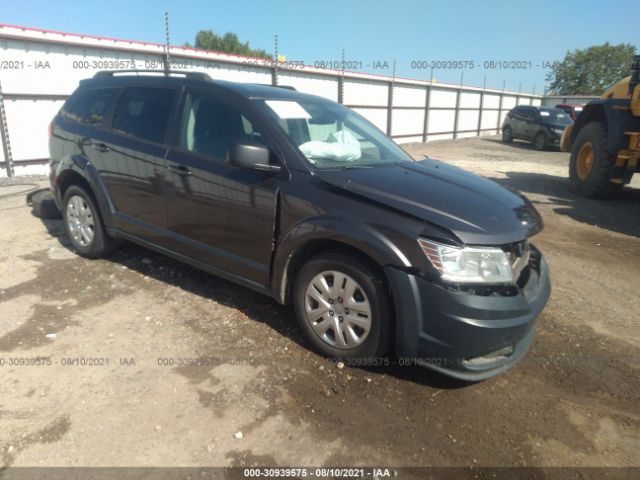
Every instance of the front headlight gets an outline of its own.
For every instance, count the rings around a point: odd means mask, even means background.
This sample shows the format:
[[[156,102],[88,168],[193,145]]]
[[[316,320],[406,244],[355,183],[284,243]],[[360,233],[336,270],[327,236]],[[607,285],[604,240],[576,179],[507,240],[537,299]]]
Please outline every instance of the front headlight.
[[[564,130],[565,129],[561,129],[555,128],[553,129],[552,129],[555,133],[561,136]]]
[[[468,247],[460,248],[423,239],[418,239],[418,243],[430,262],[440,274],[443,280],[458,283],[480,283],[487,284],[510,283],[514,282],[512,270],[507,253],[500,248],[486,247]]]

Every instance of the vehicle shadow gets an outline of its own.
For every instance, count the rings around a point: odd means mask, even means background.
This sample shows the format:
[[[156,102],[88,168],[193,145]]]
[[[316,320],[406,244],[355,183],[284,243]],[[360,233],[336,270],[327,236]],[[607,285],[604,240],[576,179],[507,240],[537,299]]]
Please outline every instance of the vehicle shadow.
[[[311,351],[313,347],[304,337],[297,324],[291,307],[281,305],[271,298],[163,255],[128,242],[122,242],[118,250],[104,259],[134,271],[145,277],[151,278],[179,288],[184,291],[213,301],[221,305],[237,310],[249,319],[263,323],[279,334],[291,340],[301,347]],[[370,363],[379,362],[379,366],[362,366],[344,361],[349,367],[376,374],[381,374],[437,389],[455,389],[468,386],[469,383],[449,378],[420,366],[401,366],[393,354],[385,359],[371,359]],[[71,244],[66,235],[62,220],[39,218],[47,230],[65,248],[73,252]],[[319,355],[314,355],[318,362],[337,363],[339,359],[324,359]],[[219,331],[211,330],[210,335],[219,335]],[[365,363],[370,359],[357,359]]]
[[[504,146],[517,148],[534,152],[538,152],[533,146],[531,142],[520,140],[514,140],[510,143],[506,143],[501,140],[501,138],[491,137],[478,137],[483,141],[495,144],[499,144]],[[560,148],[556,146],[546,146],[542,151],[560,152]]]
[[[640,237],[640,189],[626,186],[613,198],[606,200],[587,199],[573,192],[570,188],[568,178],[546,174],[522,172],[506,172],[507,178],[489,178],[505,187],[527,194],[537,194],[549,196],[548,202],[532,201],[539,204],[545,203],[551,205],[556,214],[567,216],[579,222],[604,228],[622,234]]]
[[[62,219],[53,219],[43,218],[39,217],[32,212],[32,215],[40,220],[46,229],[48,234],[55,238],[63,247],[71,251],[72,251],[71,244],[66,234],[63,223]]]

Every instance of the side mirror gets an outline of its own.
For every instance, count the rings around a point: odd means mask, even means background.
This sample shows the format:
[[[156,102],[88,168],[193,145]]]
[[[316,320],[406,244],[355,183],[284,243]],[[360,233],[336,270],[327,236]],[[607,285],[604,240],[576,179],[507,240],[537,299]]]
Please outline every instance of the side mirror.
[[[263,145],[238,143],[231,146],[227,156],[227,160],[230,164],[240,168],[245,168],[264,171],[277,172],[281,170],[281,166],[269,164],[269,160],[271,155],[269,149]]]

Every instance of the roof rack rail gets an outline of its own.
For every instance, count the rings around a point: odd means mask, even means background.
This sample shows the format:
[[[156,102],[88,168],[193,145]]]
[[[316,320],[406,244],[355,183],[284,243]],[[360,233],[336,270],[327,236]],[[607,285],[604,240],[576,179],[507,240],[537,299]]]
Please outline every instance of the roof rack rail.
[[[208,74],[201,72],[195,72],[173,71],[165,72],[164,70],[142,69],[135,69],[131,70],[122,70],[100,71],[95,74],[94,78],[111,76],[112,77],[119,74],[139,74],[152,73],[160,76],[179,75],[191,79],[211,81],[213,79]]]
[[[281,88],[294,91],[298,91],[297,90],[295,87],[286,85],[275,85],[263,83],[254,83],[254,85],[267,86],[272,87]]]

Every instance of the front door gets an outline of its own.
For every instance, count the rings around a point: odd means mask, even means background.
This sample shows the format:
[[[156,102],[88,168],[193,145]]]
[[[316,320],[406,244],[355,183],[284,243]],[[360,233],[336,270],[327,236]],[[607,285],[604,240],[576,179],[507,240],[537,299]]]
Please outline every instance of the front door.
[[[182,254],[262,285],[268,285],[275,226],[278,188],[283,172],[279,174],[238,168],[229,164],[226,159],[227,152],[233,143],[268,143],[247,116],[224,99],[206,92],[191,91],[186,94],[182,115],[181,127],[177,146],[169,151],[167,157],[167,175],[166,208],[168,233],[176,240],[175,249]]]
[[[536,134],[538,130],[538,114],[535,108],[526,108],[525,114],[526,116],[524,132],[524,137],[528,140],[533,141]]]

